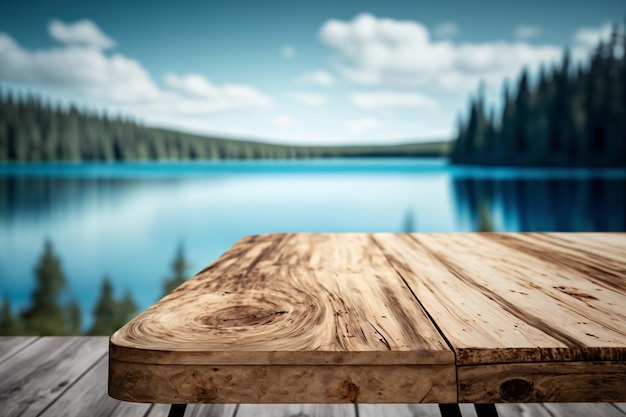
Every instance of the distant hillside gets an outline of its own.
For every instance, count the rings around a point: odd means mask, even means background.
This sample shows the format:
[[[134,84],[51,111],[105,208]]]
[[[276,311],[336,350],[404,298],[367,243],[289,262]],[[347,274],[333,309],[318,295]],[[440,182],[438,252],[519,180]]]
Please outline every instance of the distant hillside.
[[[0,94],[0,161],[103,161],[257,159],[323,158],[334,157],[391,157],[446,156],[449,150],[449,142],[435,142],[388,146],[357,146],[323,147],[275,145],[258,142],[222,139],[189,134],[169,130],[146,127],[129,120],[108,117],[78,110],[74,107],[66,110],[46,104],[36,97],[14,99],[11,95]]]
[[[503,112],[497,120],[492,110],[488,115],[484,101],[480,96],[472,102],[469,117],[460,124],[459,134],[451,154],[451,162],[460,164],[538,166],[626,166],[626,56],[623,52],[626,48],[626,33],[616,25],[609,41],[600,43],[592,54],[588,63],[572,68],[568,52],[564,54],[562,64],[547,71],[542,69],[536,86],[531,86],[528,73],[524,70],[515,94],[505,89]]]

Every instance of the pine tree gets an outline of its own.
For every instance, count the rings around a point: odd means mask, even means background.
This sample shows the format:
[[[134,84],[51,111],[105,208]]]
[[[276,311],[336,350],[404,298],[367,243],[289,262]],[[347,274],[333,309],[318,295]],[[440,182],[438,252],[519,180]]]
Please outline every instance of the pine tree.
[[[501,163],[508,163],[515,154],[515,150],[513,149],[514,139],[515,106],[511,96],[508,83],[506,83],[504,87],[504,108],[502,114],[500,139],[502,151],[499,158]]]
[[[5,294],[2,302],[2,306],[0,310],[0,336],[18,336],[24,333],[21,325],[19,321],[13,314],[11,304],[9,298],[7,294]]]
[[[163,294],[166,295],[172,291],[187,280],[187,270],[189,266],[184,254],[184,247],[182,243],[178,247],[175,258],[171,265],[173,275],[169,278],[165,280],[163,290]]]
[[[113,288],[109,278],[105,276],[102,283],[100,296],[93,311],[94,322],[89,333],[91,335],[109,335],[112,333],[116,317],[116,305],[113,294]]]
[[[79,335],[81,326],[81,312],[80,308],[76,299],[72,298],[69,303],[67,307],[67,316],[66,320],[67,326],[67,335]]]
[[[514,123],[514,150],[517,155],[523,155],[529,150],[529,139],[527,133],[527,128],[529,123],[530,97],[528,77],[528,73],[526,69],[524,69],[521,77],[515,102],[515,107],[516,109]]]
[[[402,231],[406,233],[412,233],[416,231],[415,223],[414,218],[413,211],[410,209],[408,209],[405,216],[404,221],[403,227]]]
[[[23,316],[27,334],[34,335],[61,335],[66,334],[64,315],[64,309],[60,302],[60,297],[65,286],[65,277],[61,267],[61,261],[54,252],[52,242],[47,240],[44,247],[44,252],[35,271],[36,279],[36,286],[32,296],[32,300],[30,308],[23,312]]]
[[[120,328],[129,321],[136,315],[137,311],[137,306],[131,294],[130,290],[127,290],[124,295],[121,299],[117,304],[117,310],[115,324],[115,330]]]
[[[495,231],[492,220],[489,206],[487,202],[482,202],[480,206],[479,213],[479,217],[477,227],[477,232],[491,232]]]
[[[115,299],[113,286],[109,278],[105,277],[102,283],[100,295],[93,312],[93,324],[89,332],[90,335],[110,335],[127,323],[137,312],[137,306],[129,290],[127,290],[123,297],[119,300]]]

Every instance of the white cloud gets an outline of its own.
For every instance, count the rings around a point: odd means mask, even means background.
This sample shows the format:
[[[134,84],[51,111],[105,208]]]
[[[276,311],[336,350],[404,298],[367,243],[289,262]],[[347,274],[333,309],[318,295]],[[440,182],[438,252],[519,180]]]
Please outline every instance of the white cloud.
[[[579,30],[574,34],[573,39],[575,45],[579,47],[583,47],[591,49],[597,46],[600,41],[607,41],[610,37],[612,29],[612,25],[610,23],[606,23],[601,26],[597,28],[591,28],[587,27]]]
[[[221,86],[215,86],[208,80],[199,74],[188,74],[180,76],[175,74],[170,73],[165,76],[164,81],[167,86],[186,97],[197,100],[182,101],[182,103],[187,103],[191,106],[186,112],[193,112],[193,106],[198,106],[198,111],[208,113],[236,109],[255,108],[265,109],[273,107],[273,99],[265,95],[251,86],[234,84],[225,84]]]
[[[429,110],[436,110],[438,106],[437,102],[433,99],[422,94],[412,92],[410,93],[404,93],[388,91],[381,91],[372,93],[352,93],[349,97],[351,102],[356,106],[363,109],[372,110],[390,108],[417,108]]]
[[[515,38],[522,41],[528,40],[539,37],[541,33],[541,29],[539,27],[527,25],[520,25],[515,29],[514,34]]]
[[[440,38],[450,38],[458,35],[460,31],[457,25],[453,22],[445,22],[436,26],[434,31],[436,36]]]
[[[318,70],[312,72],[303,74],[296,79],[297,83],[308,84],[312,84],[326,87],[331,86],[335,84],[335,80],[333,76],[327,72],[323,70]]]
[[[91,96],[125,103],[157,99],[161,93],[146,70],[136,61],[119,54],[107,55],[100,50],[81,46],[70,46],[34,51],[25,50],[8,35],[0,32],[0,78],[11,81],[43,85],[55,85],[75,88]]]
[[[54,19],[48,23],[48,32],[52,38],[62,43],[70,45],[78,45],[90,47],[98,49],[109,49],[115,46],[115,41],[100,30],[98,26],[91,21],[86,19],[67,24],[57,19]]]
[[[322,106],[328,103],[330,99],[326,95],[310,93],[302,92],[288,92],[287,95],[297,102],[310,106]]]
[[[146,69],[137,61],[116,53],[110,55],[95,47],[93,42],[89,46],[69,45],[43,50],[30,51],[23,48],[7,34],[0,32],[0,79],[8,81],[47,86],[60,86],[85,95],[91,99],[100,100],[101,104],[121,106],[140,115],[154,119],[156,115],[174,116],[211,114],[236,109],[267,109],[273,106],[273,99],[251,86],[235,84],[216,86],[199,74],[189,74],[183,75],[167,74],[164,81],[167,88],[160,87],[152,78]],[[73,34],[71,29],[69,34],[59,36],[74,40],[82,39],[82,43],[87,43],[87,39]],[[101,33],[95,24],[96,33]]]
[[[558,61],[562,54],[561,48],[549,45],[532,45],[520,42],[455,43],[448,40],[433,41],[426,27],[415,21],[380,18],[365,13],[356,17],[351,21],[329,20],[320,28],[319,35],[322,42],[334,49],[337,53],[332,62],[345,79],[358,84],[421,87],[426,90],[439,93],[444,92],[463,95],[475,89],[482,79],[490,91],[499,91],[502,83],[507,77],[517,77],[521,69],[525,66],[534,71],[540,64]]]
[[[600,26],[595,28],[588,27],[582,28],[575,32],[572,38],[573,42],[571,50],[572,56],[574,60],[579,61],[588,59],[589,55],[601,41],[605,42],[609,41],[612,31],[612,24],[608,22]],[[624,30],[623,23],[618,28],[622,34]]]
[[[295,126],[295,122],[294,119],[289,116],[284,115],[280,115],[274,118],[274,124],[276,127],[283,128],[291,128]]]
[[[291,59],[295,57],[296,55],[296,51],[294,47],[292,45],[286,44],[281,47],[281,54],[283,58],[287,59]]]
[[[349,136],[353,137],[358,138],[373,130],[379,129],[382,125],[381,121],[375,118],[362,118],[360,119],[355,119],[346,121],[344,125],[346,131]]]

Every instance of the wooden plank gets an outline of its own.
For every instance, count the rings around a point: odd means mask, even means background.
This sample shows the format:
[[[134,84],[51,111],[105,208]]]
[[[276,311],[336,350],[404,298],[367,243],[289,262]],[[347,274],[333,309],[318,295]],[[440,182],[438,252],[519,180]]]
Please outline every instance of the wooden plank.
[[[237,405],[233,404],[189,404],[187,408],[185,415],[187,417],[233,417],[238,407]]]
[[[359,417],[441,417],[438,405],[430,404],[358,404]],[[542,404],[497,404],[496,407],[499,417],[554,417]],[[459,407],[463,417],[478,417],[473,404],[460,404]],[[590,413],[589,416],[598,416],[603,415],[598,413]]]
[[[39,339],[0,365],[0,374],[4,376],[0,381],[0,407],[3,411],[3,416],[36,416],[45,409],[101,358],[106,354],[107,341],[105,337],[92,338],[76,337],[47,337]]]
[[[419,402],[429,403],[442,402],[456,402],[456,386],[454,365],[389,365],[385,366],[345,365],[332,366],[308,365],[280,366],[258,365],[249,366],[157,365],[117,361],[111,358],[109,382],[109,394],[115,398],[125,401],[175,403],[347,403],[351,402],[374,403]]]
[[[328,417],[354,417],[356,414],[354,405],[330,404],[274,404],[270,405],[262,404],[242,404],[238,409],[235,417]]]
[[[621,282],[626,276],[626,268],[620,276],[614,269],[604,270],[593,264],[596,260],[581,253],[577,259],[561,255],[556,251],[546,248],[532,253],[528,243],[521,245],[519,240],[508,234],[451,234],[443,238],[433,235],[421,235],[416,238],[455,274],[456,278],[473,286],[515,317],[558,340],[568,348],[554,350],[550,344],[522,346],[545,352],[541,356],[550,360],[578,360],[617,361],[626,360],[626,313],[623,308],[626,303],[626,292],[620,292],[617,288],[603,287],[590,281],[590,268],[594,270],[595,279],[607,282]],[[502,361],[498,351],[503,342],[485,349],[469,349],[457,354],[457,363],[485,363]],[[505,330],[500,335],[507,347],[511,348],[507,337],[516,331],[514,323],[501,321],[501,327]],[[623,253],[626,260],[626,239]],[[442,329],[447,324],[438,322]]]
[[[438,405],[434,404],[358,404],[358,416],[361,417],[441,417]]]
[[[111,358],[125,361],[168,364],[246,364],[250,365],[323,364],[396,364],[453,363],[454,355],[406,286],[382,254],[365,234],[279,235],[261,239],[263,251],[248,241],[235,246],[240,262],[234,267],[227,253],[214,265],[187,282],[111,336]]]
[[[44,417],[51,417],[62,416],[66,417],[83,416],[87,414],[102,417],[115,417],[119,416],[130,417],[144,417],[150,408],[150,404],[142,404],[123,402],[113,399],[107,395],[107,381],[106,377],[108,365],[108,358],[104,355],[88,372],[75,382],[39,416]]]
[[[602,403],[598,404],[586,403],[571,403],[569,404],[545,404],[545,406],[550,412],[553,417],[588,417],[592,416],[613,417],[624,417],[626,414],[616,407],[611,404]]]
[[[525,233],[520,235],[527,235],[534,239],[541,240],[546,237],[554,244],[557,242],[562,243],[564,247],[572,247],[577,252],[581,250],[585,252],[597,255],[601,257],[610,259],[619,263],[623,262],[623,253],[624,241],[626,238],[626,233]]]
[[[152,404],[150,407],[149,411],[146,415],[145,417],[167,417],[170,409],[172,405],[166,404]],[[187,409],[185,415],[187,415],[188,410]]]
[[[571,255],[544,247],[531,254],[529,249],[512,248],[512,241],[518,234],[415,234],[411,235],[375,235],[375,239],[409,285],[456,351],[457,364],[466,364],[577,360],[626,360],[626,314],[620,306],[626,305],[626,294],[615,287],[601,283],[623,280],[626,275],[613,263],[609,269],[599,269],[595,256],[571,261]],[[588,268],[594,268],[595,281],[589,279]],[[557,316],[559,322],[548,319]]]
[[[309,409],[310,405],[275,404],[271,405],[256,405],[248,404],[237,407],[243,412],[234,414],[235,405],[196,404],[188,406],[185,417],[291,417],[295,416],[304,417],[315,415],[332,417],[344,415],[353,416],[349,413],[353,406],[347,405],[317,405],[320,411],[317,415]],[[592,403],[553,403],[545,404],[532,403],[528,404],[496,404],[499,417],[574,417],[605,416],[622,417],[626,416],[626,407],[622,404]],[[438,406],[433,404],[358,404],[358,417],[441,417]],[[169,405],[161,404],[155,404],[146,417],[166,417],[169,410]],[[477,417],[476,413],[472,404],[460,404],[460,409],[463,417]],[[620,410],[622,414],[616,414],[614,407]],[[226,412],[221,410],[231,408]],[[338,411],[336,407],[343,407]]]
[[[504,402],[609,402],[624,401],[626,397],[626,362],[546,362],[544,363],[534,363],[458,366],[457,373],[459,390],[458,395],[459,402],[485,403]]]
[[[594,292],[600,292],[603,299],[611,302],[612,292],[623,295],[626,290],[626,283],[622,278],[626,272],[624,261],[626,254],[626,238],[622,240],[622,245],[612,247],[613,257],[607,249],[601,254],[590,250],[586,244],[588,241],[579,234],[574,234],[577,238],[575,244],[573,235],[566,240],[549,233],[535,233],[497,234],[479,234],[471,237],[486,239],[499,243],[509,249],[513,250],[515,261],[531,260],[537,263],[534,269],[545,269],[544,274],[536,278],[549,278],[562,280],[564,277],[571,278],[578,284],[585,285],[592,288],[588,297],[580,296],[579,300],[592,301],[598,296]],[[509,268],[514,269],[515,265],[511,264]],[[622,259],[616,259],[620,254]]]
[[[390,266],[384,255],[371,240],[371,236],[361,233],[299,233],[290,235],[282,242],[282,247],[279,247],[258,264],[262,266],[288,265],[294,267],[302,267],[313,270],[323,270],[332,273],[340,271],[361,273],[366,272],[364,268],[375,270],[381,269],[389,272]]]
[[[8,359],[13,355],[36,341],[38,337],[16,337],[12,336],[8,337],[4,336],[0,338],[0,363],[1,363]]]
[[[498,413],[499,417],[555,417],[541,404],[531,403],[529,404],[496,404],[496,409]],[[592,415],[601,415],[599,414],[589,414]]]
[[[466,363],[462,352],[471,348],[486,348],[492,353],[496,348],[500,356],[497,361],[542,360],[543,352],[536,350],[534,346],[551,346],[553,350],[565,349],[566,345],[537,328],[526,323],[504,309],[472,284],[458,278],[429,248],[411,234],[375,234],[374,239],[388,259],[412,290],[448,341],[457,352],[457,363]]]
[[[185,413],[185,417],[234,417],[238,406],[234,404],[188,404]],[[145,417],[167,417],[170,409],[171,405],[167,404],[153,404],[149,412]]]

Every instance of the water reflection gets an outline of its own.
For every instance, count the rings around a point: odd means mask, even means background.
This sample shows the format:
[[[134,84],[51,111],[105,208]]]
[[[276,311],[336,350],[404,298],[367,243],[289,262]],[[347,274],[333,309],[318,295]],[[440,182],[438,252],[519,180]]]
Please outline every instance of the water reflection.
[[[25,178],[15,177],[0,177],[0,222],[6,225],[13,225],[26,223],[30,225],[53,218],[74,216],[93,206],[104,206],[117,205],[137,191],[142,191],[155,185],[155,180],[110,178],[42,177]],[[158,180],[159,186],[175,180]]]
[[[3,172],[0,165],[0,293],[7,294],[16,312],[28,306],[35,283],[33,271],[46,239],[51,239],[61,260],[72,298],[76,298],[82,312],[84,326],[90,326],[90,313],[96,303],[102,276],[109,276],[119,299],[127,289],[137,302],[138,310],[143,310],[161,296],[163,282],[170,274],[172,258],[180,242],[184,242],[191,273],[200,270],[243,236],[258,233],[291,232],[461,232],[481,230],[514,231],[626,231],[626,172],[603,174],[573,170],[556,174],[551,170],[529,172],[520,170],[484,171],[413,161],[369,164],[362,161],[317,161],[308,165],[254,163],[195,165],[106,165],[104,173],[78,165],[58,166],[41,173],[45,165],[24,166],[19,173]]]
[[[474,178],[454,178],[453,183],[456,210],[459,221],[469,229],[478,230],[482,219],[481,210],[487,210],[493,222],[493,228],[500,231],[560,231],[564,232],[619,231],[626,231],[626,181],[622,179],[601,179],[597,178],[581,179],[496,179]]]

